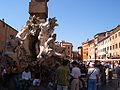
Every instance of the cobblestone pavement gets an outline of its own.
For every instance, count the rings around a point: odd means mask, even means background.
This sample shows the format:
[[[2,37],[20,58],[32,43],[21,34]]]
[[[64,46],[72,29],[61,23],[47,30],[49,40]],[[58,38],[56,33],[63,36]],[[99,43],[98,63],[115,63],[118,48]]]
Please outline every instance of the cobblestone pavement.
[[[106,85],[102,85],[98,87],[98,90],[120,90],[120,88],[117,87],[117,80],[115,78],[114,80],[107,82]]]
[[[118,81],[116,77],[116,74],[113,74],[113,79],[110,81],[111,80],[107,81],[106,85],[100,85],[98,88],[98,90],[120,90],[120,87],[118,87]]]
[[[114,77],[113,78],[113,80],[109,81],[107,81],[106,85],[99,85],[97,90],[120,90],[120,86],[118,89],[117,83],[117,79]],[[15,90],[15,86],[14,85],[13,80],[10,80],[9,85],[8,83],[8,88],[10,89],[0,89],[1,90]],[[36,90],[54,90],[53,88],[50,88],[46,86],[41,86],[41,87]],[[35,89],[32,87],[30,87],[29,90],[35,90],[37,89]],[[114,75],[112,76],[116,76]]]

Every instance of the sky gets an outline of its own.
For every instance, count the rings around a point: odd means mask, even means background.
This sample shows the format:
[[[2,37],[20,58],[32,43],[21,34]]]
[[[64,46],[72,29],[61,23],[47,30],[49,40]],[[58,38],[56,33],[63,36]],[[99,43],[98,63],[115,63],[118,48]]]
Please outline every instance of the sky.
[[[50,17],[56,17],[58,21],[59,26],[55,28],[57,29],[55,31],[57,34],[57,40],[55,41],[62,41],[62,40],[73,43],[74,50],[77,50],[77,47],[81,45],[81,43],[86,41],[88,38],[89,40],[93,38],[95,34],[109,30],[113,29],[114,28],[119,24],[120,24],[120,0],[49,0],[48,4],[49,16]],[[23,25],[25,25],[25,24],[29,17],[28,9],[30,0],[1,0],[0,5],[0,19],[4,18],[6,23],[7,23],[13,27],[18,30],[20,30]]]

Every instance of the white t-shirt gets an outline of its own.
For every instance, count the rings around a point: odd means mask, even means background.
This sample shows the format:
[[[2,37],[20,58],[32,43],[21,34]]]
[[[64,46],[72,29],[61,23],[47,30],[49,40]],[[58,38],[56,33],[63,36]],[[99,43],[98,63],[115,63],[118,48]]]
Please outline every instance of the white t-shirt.
[[[39,86],[40,84],[40,79],[34,79],[33,82],[33,86]]]
[[[25,72],[25,70],[22,74],[22,79],[27,80],[31,79],[31,72]]]
[[[99,69],[98,68],[96,69],[96,68],[90,68],[88,69],[88,74],[91,74],[89,77],[89,79],[97,79],[96,75],[99,75]],[[94,71],[93,71],[94,70]],[[91,73],[92,73],[92,74]]]
[[[75,78],[79,78],[81,76],[81,72],[79,68],[78,67],[74,67],[72,70],[72,71],[71,75]]]

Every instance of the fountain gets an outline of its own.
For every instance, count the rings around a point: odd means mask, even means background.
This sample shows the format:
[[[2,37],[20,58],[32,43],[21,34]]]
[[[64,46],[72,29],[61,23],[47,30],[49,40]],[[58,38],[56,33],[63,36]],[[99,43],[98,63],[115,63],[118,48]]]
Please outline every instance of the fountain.
[[[49,67],[53,66],[56,62],[60,62],[64,58],[64,54],[65,48],[60,46],[61,45],[57,42],[55,42],[56,38],[56,33],[54,33],[55,27],[56,26],[58,26],[57,21],[58,20],[54,17],[55,18],[49,18],[47,21],[47,1],[49,0],[32,0],[32,2],[30,2],[30,11],[29,9],[30,17],[28,21],[27,21],[25,26],[23,26],[21,30],[17,33],[16,37],[12,37],[10,41],[8,41],[7,45],[7,49],[5,53],[5,55],[9,56],[11,58],[18,63],[19,66],[21,71],[22,71],[27,67],[29,66],[33,72],[36,71],[37,71],[38,67],[40,70],[43,66],[45,67]],[[39,8],[42,7],[45,9],[43,10],[38,10],[34,5],[34,4],[38,6]]]

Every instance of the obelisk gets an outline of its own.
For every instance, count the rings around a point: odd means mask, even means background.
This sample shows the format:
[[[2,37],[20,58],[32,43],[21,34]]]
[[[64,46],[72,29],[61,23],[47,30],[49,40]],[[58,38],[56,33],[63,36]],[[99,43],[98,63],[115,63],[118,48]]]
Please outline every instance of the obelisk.
[[[46,20],[48,17],[48,11],[47,2],[50,0],[31,0],[31,2],[29,4],[29,12],[30,16],[33,16],[34,15],[40,18],[42,22],[43,21],[47,21]]]

